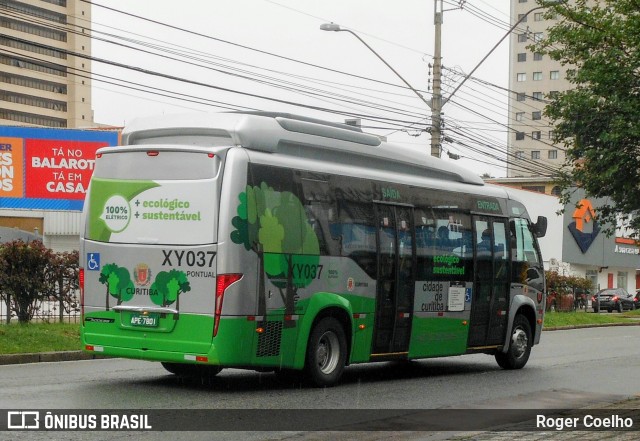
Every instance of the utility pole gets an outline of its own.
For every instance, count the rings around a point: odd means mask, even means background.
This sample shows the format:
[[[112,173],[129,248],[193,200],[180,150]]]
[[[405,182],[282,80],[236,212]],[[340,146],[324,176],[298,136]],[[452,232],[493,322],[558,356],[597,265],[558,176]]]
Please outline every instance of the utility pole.
[[[443,4],[442,0],[434,0],[434,14],[435,36],[433,75],[433,90],[430,108],[431,110],[431,155],[435,157],[440,157],[441,145],[441,115],[442,103],[441,80],[441,69],[442,65],[441,46],[441,28],[443,21]]]

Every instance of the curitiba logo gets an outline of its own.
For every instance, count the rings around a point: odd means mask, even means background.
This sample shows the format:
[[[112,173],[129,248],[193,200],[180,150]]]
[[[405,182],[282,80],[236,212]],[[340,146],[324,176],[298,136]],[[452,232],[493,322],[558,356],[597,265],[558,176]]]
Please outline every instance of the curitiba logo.
[[[257,253],[263,270],[260,275],[265,274],[280,291],[287,313],[293,313],[295,298],[298,289],[308,286],[314,279],[319,277],[318,265],[320,252],[318,238],[307,218],[305,210],[300,200],[292,193],[287,191],[279,192],[262,182],[260,186],[247,186],[245,191],[239,195],[239,204],[237,208],[237,216],[233,217],[232,224],[236,229],[230,234],[233,242]],[[260,292],[261,310],[264,302],[264,292]],[[262,282],[259,289],[265,289]],[[316,270],[306,271],[308,267]]]
[[[100,273],[99,282],[106,286],[106,310],[110,310],[110,297],[117,298],[117,305],[131,300],[136,295],[148,295],[153,303],[160,306],[169,306],[176,302],[176,309],[179,309],[179,298],[180,294],[190,291],[191,289],[187,276],[184,272],[176,270],[166,271],[162,271],[157,274],[154,281],[148,289],[144,288],[136,288],[127,269],[112,263],[104,266]]]

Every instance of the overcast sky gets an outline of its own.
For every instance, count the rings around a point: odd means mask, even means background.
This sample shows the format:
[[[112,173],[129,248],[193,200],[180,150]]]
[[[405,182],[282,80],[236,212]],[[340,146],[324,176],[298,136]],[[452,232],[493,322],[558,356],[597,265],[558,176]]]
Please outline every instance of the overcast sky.
[[[93,73],[105,81],[93,81],[94,120],[99,123],[121,126],[136,117],[191,112],[253,109],[293,113],[336,121],[355,115],[370,116],[362,120],[366,131],[387,136],[390,141],[410,145],[427,155],[430,151],[430,135],[421,130],[429,125],[430,112],[426,105],[407,88],[397,76],[353,36],[345,32],[328,32],[318,29],[323,22],[334,22],[357,33],[417,90],[430,100],[429,64],[433,63],[434,41],[434,0],[232,0],[131,1],[119,0],[96,0],[92,8],[94,37],[92,45],[93,56],[118,65],[93,62]],[[488,144],[506,150],[507,94],[494,86],[476,81],[468,81],[444,108],[445,135],[451,139],[443,144],[444,150],[464,156],[460,163],[478,172],[504,177],[503,164],[486,156],[481,150]],[[443,63],[445,67],[467,73],[488,53],[509,28],[509,0],[446,0],[442,36]],[[508,85],[508,42],[507,38],[473,76],[505,89]],[[461,78],[446,69],[443,76],[445,99]],[[156,88],[148,93],[141,91],[146,87]]]

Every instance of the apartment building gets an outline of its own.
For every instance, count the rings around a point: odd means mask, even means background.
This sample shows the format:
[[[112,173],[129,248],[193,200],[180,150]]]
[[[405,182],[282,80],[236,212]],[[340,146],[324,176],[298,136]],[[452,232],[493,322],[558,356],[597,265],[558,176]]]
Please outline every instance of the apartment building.
[[[0,0],[0,125],[20,125],[56,128],[80,128],[94,125],[91,101],[91,61],[87,58],[91,53],[91,4],[78,0]]]
[[[553,127],[544,116],[543,111],[547,100],[555,93],[568,89],[571,85],[565,78],[566,68],[542,54],[533,52],[526,47],[544,37],[548,28],[553,24],[553,20],[545,20],[544,13],[535,0],[511,0],[511,12],[512,22],[523,19],[510,38],[509,65],[509,88],[511,92],[508,106],[510,131],[508,142],[509,161],[507,167],[507,177],[511,178],[550,175],[552,170],[560,167],[565,161],[564,149],[562,145],[553,145]]]

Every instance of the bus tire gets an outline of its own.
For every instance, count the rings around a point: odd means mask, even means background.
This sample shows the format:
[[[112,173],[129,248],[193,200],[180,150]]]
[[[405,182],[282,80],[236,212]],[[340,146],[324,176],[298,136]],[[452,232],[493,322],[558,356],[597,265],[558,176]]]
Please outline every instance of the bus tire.
[[[305,370],[308,378],[313,385],[320,387],[332,386],[339,380],[342,374],[346,363],[347,349],[347,342],[344,330],[340,322],[334,318],[330,317],[325,317],[318,322],[314,327],[310,335],[306,353]]]
[[[530,323],[522,314],[517,314],[514,320],[512,332],[507,352],[498,352],[495,356],[497,362],[500,367],[504,369],[520,369],[525,366],[531,353],[532,341],[532,335]]]

